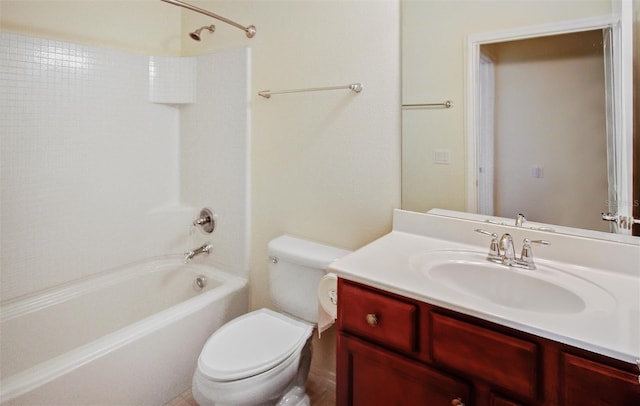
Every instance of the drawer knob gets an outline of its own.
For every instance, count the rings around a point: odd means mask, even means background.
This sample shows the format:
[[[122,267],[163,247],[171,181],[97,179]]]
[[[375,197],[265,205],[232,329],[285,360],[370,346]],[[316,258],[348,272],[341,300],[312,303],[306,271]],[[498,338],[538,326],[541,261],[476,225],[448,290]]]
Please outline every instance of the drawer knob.
[[[451,401],[451,405],[454,406],[464,406],[464,403],[463,403],[461,398],[456,398]]]
[[[377,326],[378,322],[378,317],[375,313],[371,313],[366,315],[366,321],[369,326],[373,327]]]

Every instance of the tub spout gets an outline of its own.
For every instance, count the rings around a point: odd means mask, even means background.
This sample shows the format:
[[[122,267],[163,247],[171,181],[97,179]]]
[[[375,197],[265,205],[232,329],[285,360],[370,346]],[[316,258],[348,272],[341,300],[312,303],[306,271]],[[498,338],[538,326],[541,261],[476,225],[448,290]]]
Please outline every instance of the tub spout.
[[[187,251],[184,255],[185,260],[183,261],[186,263],[190,262],[195,256],[199,255],[204,253],[209,254],[213,248],[211,244],[207,242],[201,246],[192,250]]]

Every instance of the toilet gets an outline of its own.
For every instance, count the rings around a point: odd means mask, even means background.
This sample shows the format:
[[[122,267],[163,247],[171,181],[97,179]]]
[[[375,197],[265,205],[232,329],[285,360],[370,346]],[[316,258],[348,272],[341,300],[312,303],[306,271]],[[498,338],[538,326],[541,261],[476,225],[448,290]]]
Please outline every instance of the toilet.
[[[305,390],[311,359],[311,338],[317,319],[317,295],[319,283],[330,263],[348,253],[348,251],[285,235],[270,241],[268,245],[270,293],[277,311],[263,308],[241,316],[225,324],[210,336],[200,354],[193,380],[192,392],[195,399],[201,406],[243,406],[280,405],[307,406],[310,402]]]

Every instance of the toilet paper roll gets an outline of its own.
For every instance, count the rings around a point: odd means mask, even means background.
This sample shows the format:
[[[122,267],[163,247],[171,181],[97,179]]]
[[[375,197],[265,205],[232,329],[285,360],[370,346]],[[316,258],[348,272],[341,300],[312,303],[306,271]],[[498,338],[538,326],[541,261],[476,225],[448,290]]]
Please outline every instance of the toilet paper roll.
[[[337,317],[337,274],[329,273],[321,278],[318,289],[318,334],[320,338],[322,332],[323,332],[333,325]]]

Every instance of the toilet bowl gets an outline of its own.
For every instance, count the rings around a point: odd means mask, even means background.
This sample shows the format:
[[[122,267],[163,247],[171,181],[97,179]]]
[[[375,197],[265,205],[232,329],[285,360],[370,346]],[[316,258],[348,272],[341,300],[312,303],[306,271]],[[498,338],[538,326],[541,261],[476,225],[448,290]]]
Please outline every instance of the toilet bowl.
[[[198,365],[193,382],[193,397],[202,405],[275,405],[290,390],[295,386],[301,361],[306,358],[310,359],[310,339],[314,326],[293,319],[268,309],[260,309],[235,319],[222,327],[208,339],[198,360]]]
[[[272,240],[269,244],[270,268],[270,291],[279,312],[264,308],[248,313],[229,322],[216,331],[207,341],[199,357],[193,380],[192,392],[195,399],[201,406],[244,406],[279,405],[308,406],[309,400],[304,388],[307,380],[311,359],[311,336],[317,320],[317,286],[330,262],[349,252],[285,235]]]

